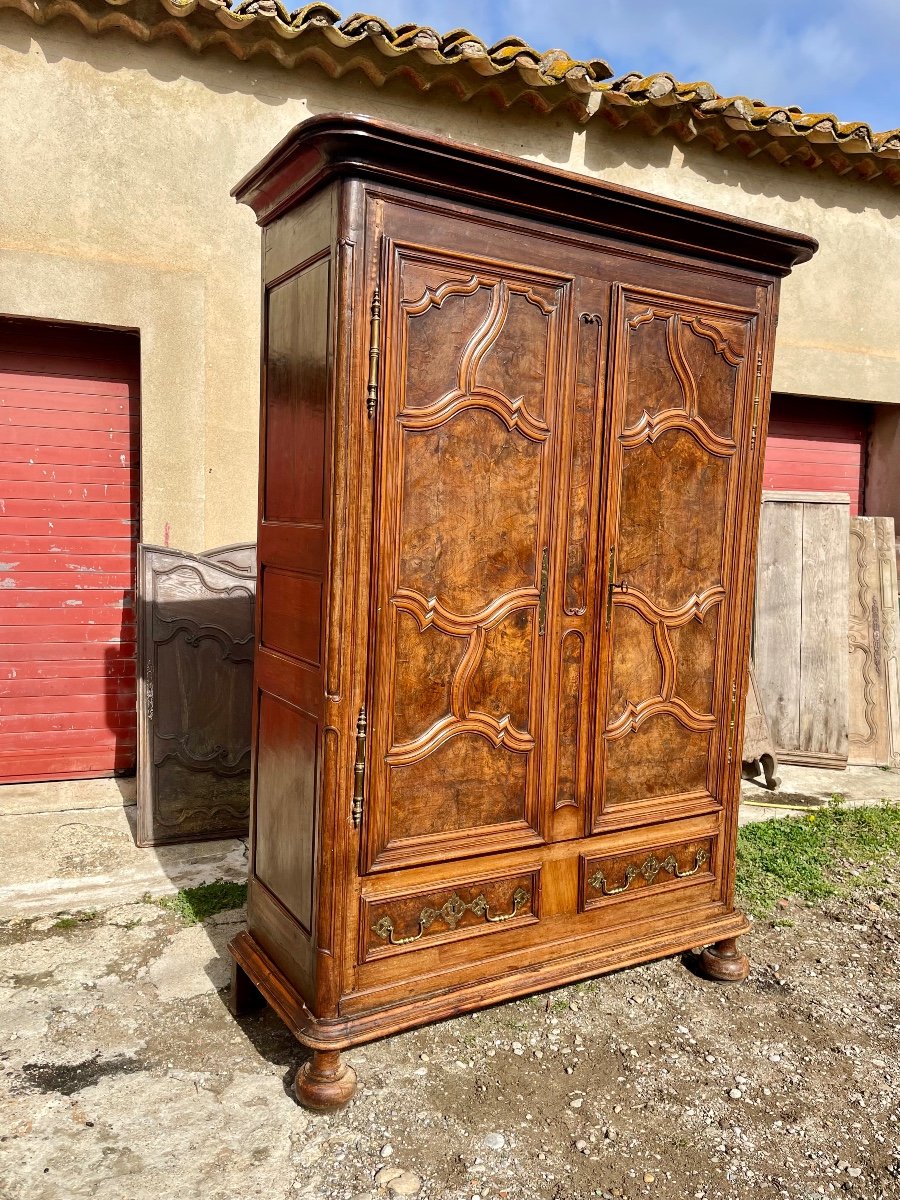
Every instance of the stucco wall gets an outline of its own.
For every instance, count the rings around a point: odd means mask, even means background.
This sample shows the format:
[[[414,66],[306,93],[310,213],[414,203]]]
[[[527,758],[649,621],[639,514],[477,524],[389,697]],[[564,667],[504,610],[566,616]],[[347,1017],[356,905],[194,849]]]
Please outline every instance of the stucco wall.
[[[314,65],[291,72],[261,59],[241,64],[222,51],[198,57],[172,41],[143,46],[119,33],[92,39],[66,18],[40,30],[15,11],[0,14],[0,279],[0,313],[138,328],[142,338],[142,537],[190,550],[254,537],[258,376],[258,234],[252,214],[229,199],[230,188],[284,133],[310,113],[343,109],[364,112],[714,208],[812,233],[823,243],[819,256],[784,283],[774,385],[779,391],[881,402],[900,402],[900,191],[746,160],[742,156],[611,129],[600,119],[579,127],[570,116],[540,117],[523,108],[501,114],[487,102],[462,105],[448,96],[423,96],[402,84],[378,91],[361,76],[332,82]]]

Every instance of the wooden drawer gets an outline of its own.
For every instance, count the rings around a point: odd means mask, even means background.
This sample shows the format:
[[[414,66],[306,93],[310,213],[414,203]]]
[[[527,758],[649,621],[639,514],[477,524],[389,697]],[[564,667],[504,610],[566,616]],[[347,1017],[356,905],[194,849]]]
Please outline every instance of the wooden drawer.
[[[579,908],[582,912],[604,906],[641,899],[648,901],[661,894],[688,889],[699,884],[708,884],[715,879],[716,836],[705,836],[605,854],[584,854],[580,855],[579,890],[580,897]]]
[[[540,868],[534,868],[516,873],[455,880],[389,895],[363,897],[361,901],[359,962],[363,962],[412,949],[421,949],[451,941],[533,923],[539,919],[540,891]]]

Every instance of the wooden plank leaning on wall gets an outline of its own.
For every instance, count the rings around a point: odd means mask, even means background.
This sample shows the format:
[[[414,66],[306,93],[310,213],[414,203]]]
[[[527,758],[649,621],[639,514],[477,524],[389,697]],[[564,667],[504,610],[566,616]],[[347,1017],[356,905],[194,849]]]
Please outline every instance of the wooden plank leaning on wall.
[[[890,517],[856,517],[850,519],[849,566],[849,762],[856,764],[900,767],[900,619],[898,615],[894,520]]]
[[[754,642],[754,661],[757,681],[780,761],[841,769],[847,765],[849,720],[847,631],[849,619],[848,592],[849,496],[838,493],[766,491],[763,496],[759,541]]]

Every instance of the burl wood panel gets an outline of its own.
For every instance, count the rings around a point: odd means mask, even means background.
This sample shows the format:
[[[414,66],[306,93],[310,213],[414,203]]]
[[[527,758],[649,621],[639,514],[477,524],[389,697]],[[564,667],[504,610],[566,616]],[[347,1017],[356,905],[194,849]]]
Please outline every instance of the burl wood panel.
[[[404,950],[480,934],[534,921],[539,916],[539,871],[499,877],[469,880],[387,898],[363,899],[360,926],[363,944],[361,961]]]
[[[894,519],[889,517],[850,517],[849,666],[849,763],[884,766],[900,766],[900,682],[898,678],[898,653],[900,649],[900,622],[898,618]]]
[[[591,492],[598,424],[598,400],[601,387],[603,320],[601,314],[584,312],[580,315],[578,333],[568,515],[564,611],[569,615],[579,615],[585,612],[588,604],[589,540],[591,529]]]
[[[754,640],[754,658],[758,685],[781,761],[840,768],[847,763],[849,717],[847,636],[849,617],[848,576],[849,536],[849,496],[829,493],[765,492],[761,518]]]
[[[459,835],[467,830],[497,835],[497,849],[534,830],[540,735],[540,685],[544,656],[542,593],[546,594],[564,282],[491,260],[460,262],[450,253],[393,243],[384,254],[391,264],[383,302],[388,352],[384,379],[381,452],[384,487],[378,569],[381,618],[376,635],[376,695],[391,701],[373,711],[369,822],[371,862],[379,862],[387,851],[409,863],[464,852]]]
[[[195,556],[143,544],[138,551],[139,655],[142,701],[139,707],[138,843],[143,846],[218,837],[246,835],[250,803],[250,764],[255,578],[251,573],[221,564],[209,556]]]
[[[585,690],[584,637],[578,630],[570,630],[563,636],[562,647],[558,706],[559,718],[556,790],[555,807],[577,806],[579,797],[580,736]]]
[[[601,467],[603,458],[607,348],[610,282],[578,280],[573,297],[577,323],[570,336],[575,350],[574,371],[570,380],[571,406],[564,417],[570,440],[562,449],[563,465],[568,459],[568,473],[560,471],[555,546],[550,547],[552,560],[560,567],[562,579],[548,601],[548,670],[558,687],[547,712],[547,759],[555,753],[555,780],[548,766],[546,788],[553,802],[546,824],[546,836],[553,840],[575,838],[584,832],[594,756],[593,718],[596,687],[594,665],[597,630],[598,556],[595,549],[603,514],[601,495]]]
[[[677,298],[624,293],[620,296],[616,370],[619,383],[613,416],[614,438],[611,467],[615,499],[606,545],[606,615],[609,674],[603,723],[603,766],[601,803],[595,806],[594,827],[599,827],[604,812],[665,797],[710,796],[715,785],[718,754],[730,746],[731,699],[721,677],[731,608],[737,601],[730,582],[738,506],[736,425],[745,402],[753,316]]]

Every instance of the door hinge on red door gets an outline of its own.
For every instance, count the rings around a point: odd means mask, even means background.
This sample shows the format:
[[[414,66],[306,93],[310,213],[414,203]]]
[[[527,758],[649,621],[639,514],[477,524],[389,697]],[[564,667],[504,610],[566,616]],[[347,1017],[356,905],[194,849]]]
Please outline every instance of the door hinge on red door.
[[[367,717],[365,705],[362,705],[359,713],[356,730],[356,756],[354,766],[354,787],[351,814],[354,827],[358,828],[362,820],[365,782],[366,749],[367,731]]]

